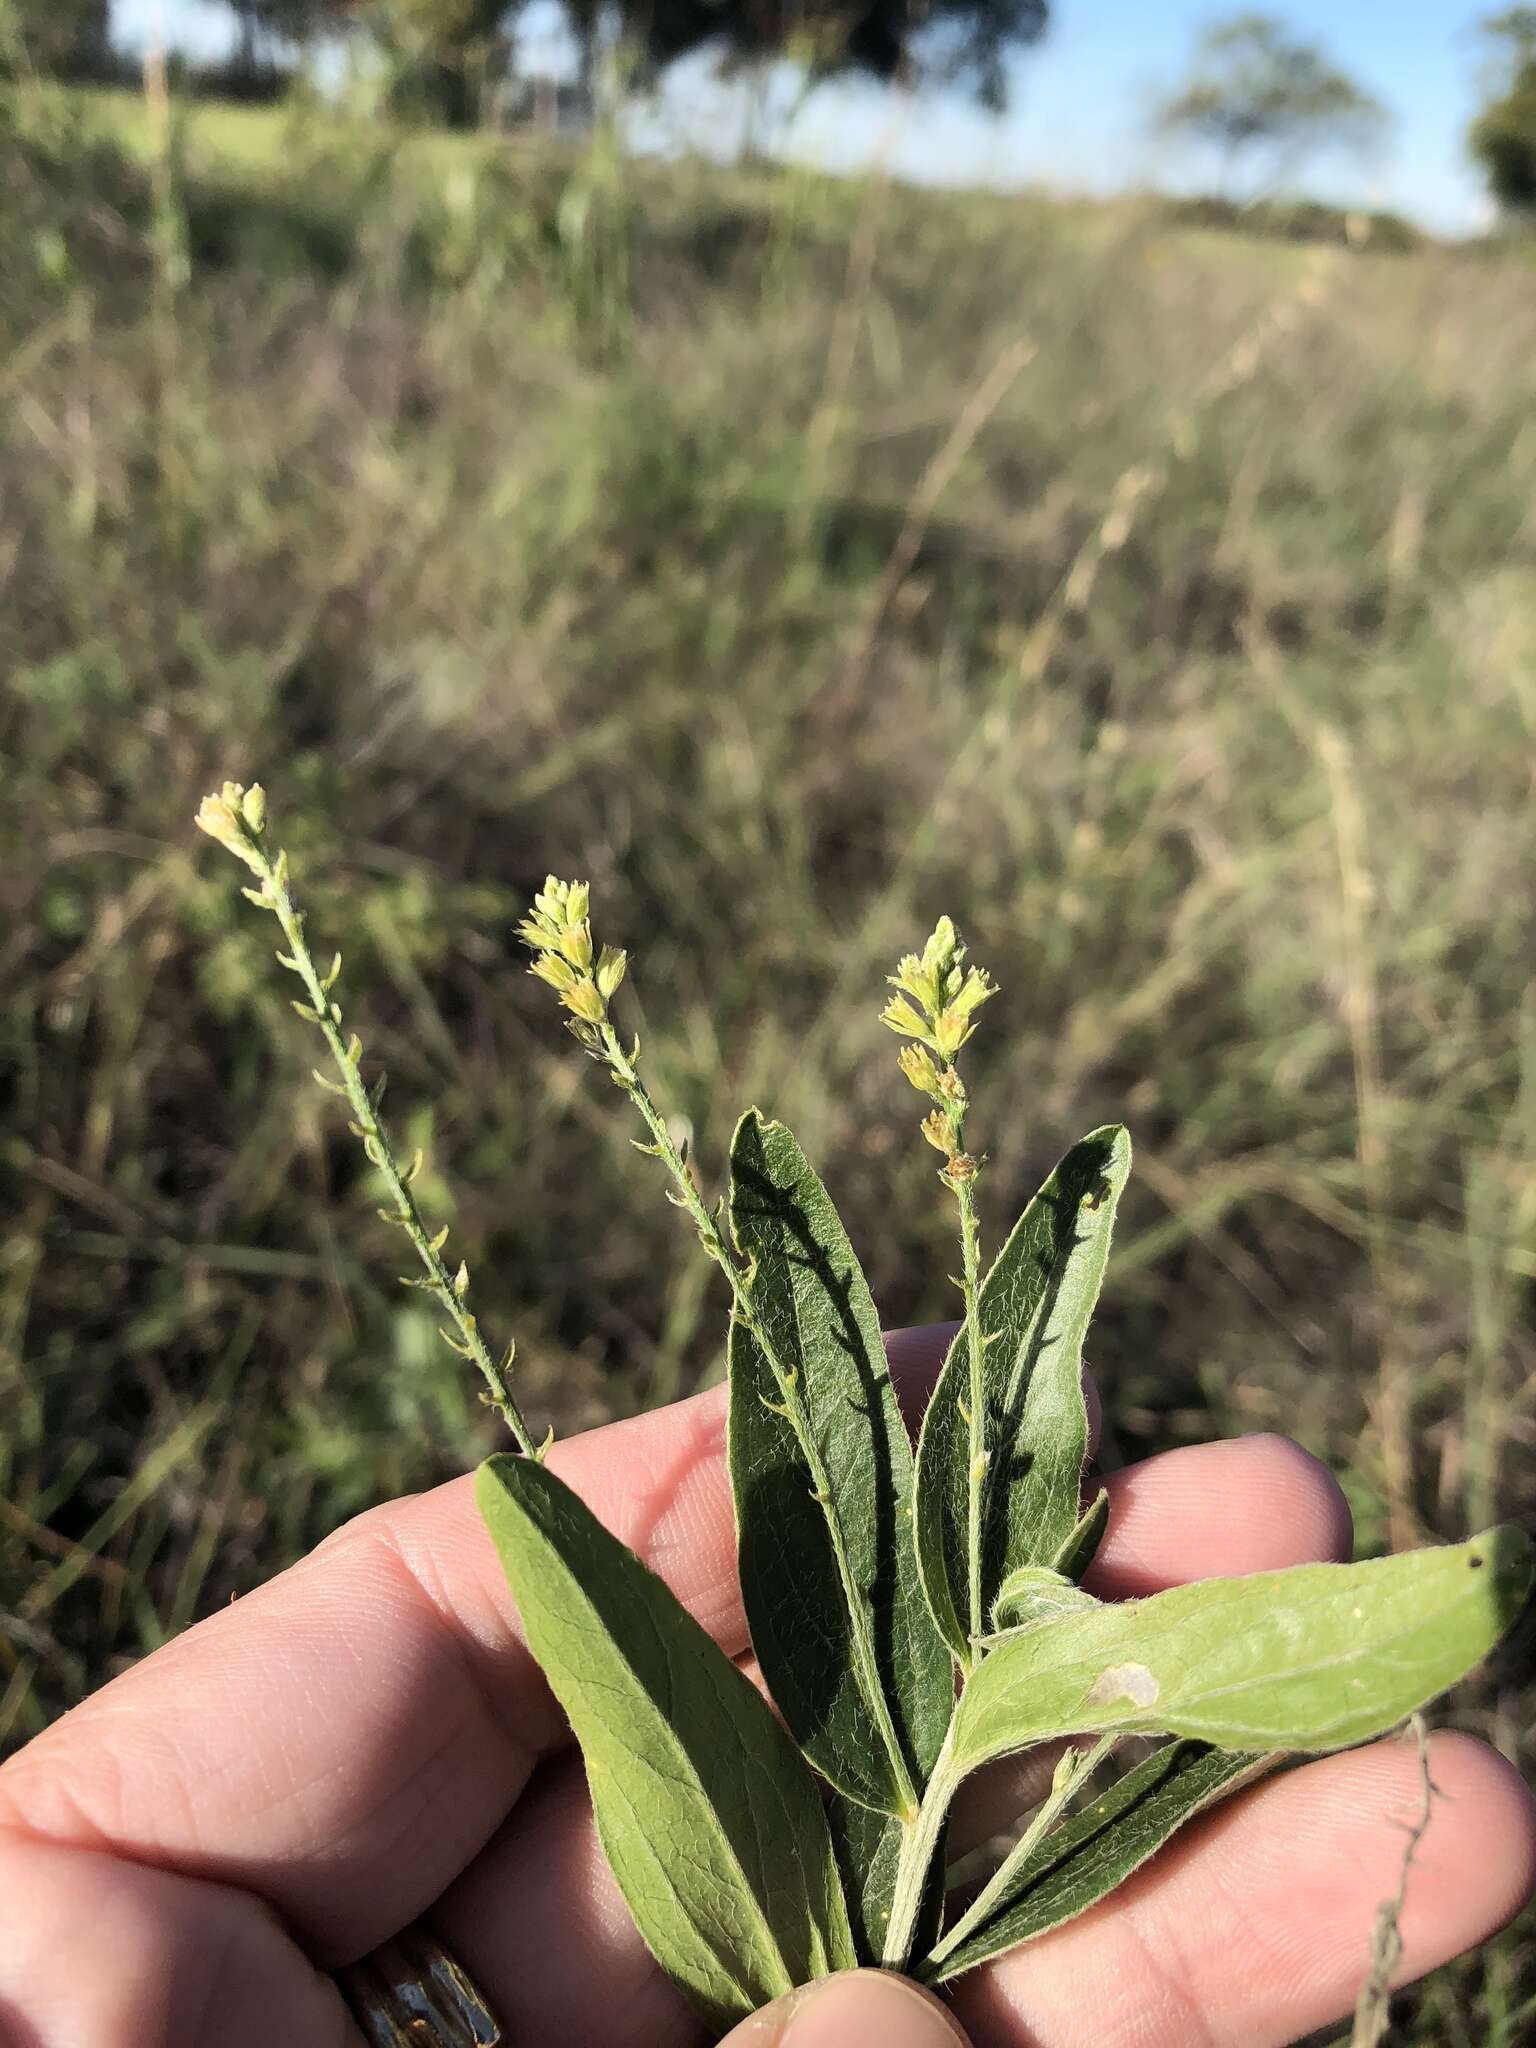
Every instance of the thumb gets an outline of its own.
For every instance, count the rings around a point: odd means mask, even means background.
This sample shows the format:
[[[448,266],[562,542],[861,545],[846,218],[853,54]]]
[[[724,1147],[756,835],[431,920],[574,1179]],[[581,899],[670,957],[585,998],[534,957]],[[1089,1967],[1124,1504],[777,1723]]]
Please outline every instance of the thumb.
[[[910,1980],[873,1968],[840,1974],[797,1989],[739,2024],[721,2043],[719,2048],[874,2048],[969,2048],[968,2039],[943,2005]]]

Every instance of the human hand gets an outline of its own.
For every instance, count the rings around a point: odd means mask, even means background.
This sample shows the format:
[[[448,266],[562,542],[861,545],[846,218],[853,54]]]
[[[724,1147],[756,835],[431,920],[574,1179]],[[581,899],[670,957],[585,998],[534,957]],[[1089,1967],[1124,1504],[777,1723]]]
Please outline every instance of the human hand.
[[[360,1516],[295,1567],[119,1677],[0,1769],[0,2041],[8,2048],[357,2048],[360,2038],[326,1972],[424,1917],[488,1995],[510,2048],[680,2048],[704,2036],[642,1945],[597,1846],[579,1760],[529,1653],[466,1478]],[[1197,1823],[1101,1907],[961,1981],[953,2005],[980,2048],[1183,2048],[1192,2040],[1252,2048],[1289,2042],[1347,2013],[1367,1964],[1375,1907],[1395,1892],[1420,1782],[1414,1747],[1392,1739],[1261,1782]],[[1128,1597],[1213,1573],[1241,1573],[1350,1554],[1348,1510],[1324,1468],[1281,1438],[1257,1437],[1168,1453],[1109,1477],[1110,1529],[1087,1584],[1104,1598]],[[747,1652],[723,1453],[724,1393],[719,1391],[557,1445],[549,1462],[672,1587],[730,1654]],[[1469,1737],[1439,1735],[1431,1748],[1436,1797],[1401,1916],[1403,1982],[1490,1936],[1536,1889],[1536,1803],[1505,1761]],[[864,1973],[744,2022],[731,2048],[945,2048],[962,2038],[940,2008],[911,1988]],[[979,1840],[1007,1822],[1021,1795],[1018,1771],[976,1784],[954,1825]],[[899,1384],[926,1389],[950,1332],[901,1332],[889,1345]]]

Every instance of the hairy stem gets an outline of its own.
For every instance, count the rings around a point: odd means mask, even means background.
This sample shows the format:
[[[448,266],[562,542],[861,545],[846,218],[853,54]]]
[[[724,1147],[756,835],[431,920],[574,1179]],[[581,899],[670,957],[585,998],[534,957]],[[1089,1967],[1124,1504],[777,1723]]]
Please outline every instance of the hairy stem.
[[[941,1841],[948,1810],[961,1778],[952,1769],[954,1725],[953,1719],[928,1782],[915,1821],[903,1833],[881,1966],[901,1972],[907,1969],[930,1872]]]
[[[360,1073],[361,1045],[355,1037],[349,1045],[341,1036],[341,1008],[330,995],[335,973],[322,980],[303,935],[303,917],[288,892],[286,858],[270,859],[259,839],[252,839],[249,862],[263,885],[257,899],[276,916],[290,951],[278,959],[302,980],[311,1002],[301,1012],[319,1025],[340,1077],[339,1088],[354,1112],[354,1128],[389,1191],[394,1207],[391,1217],[408,1235],[427,1274],[426,1286],[448,1316],[458,1334],[454,1346],[477,1366],[487,1384],[488,1397],[524,1454],[536,1457],[541,1453],[510,1389],[504,1365],[497,1364],[460,1289],[468,1280],[461,1266],[458,1281],[450,1274],[438,1248],[442,1240],[429,1237],[410,1187],[411,1174],[402,1172]]]
[[[975,1204],[974,1182],[967,1180],[954,1185],[960,1221],[962,1256],[962,1283],[969,1372],[967,1414],[969,1438],[968,1505],[969,1630],[972,1669],[981,1656],[980,1643],[986,1624],[982,1601],[982,1523],[988,1452],[986,1443],[982,1337],[979,1307],[979,1233]]]
[[[746,1278],[697,1187],[654,1102],[610,1024],[603,1023],[599,1032],[607,1065],[636,1108],[652,1137],[651,1149],[668,1170],[705,1249],[724,1274],[732,1290],[734,1311],[762,1352],[778,1386],[785,1416],[795,1433],[828,1528],[847,1612],[859,1689],[889,1757],[905,1823],[914,1822],[918,1812],[918,1793],[893,1720],[880,1675],[867,1606],[856,1576],[828,1470],[813,1430],[798,1372],[786,1366],[756,1312]]]
[[[924,1971],[934,1970],[985,1921],[1005,1898],[1017,1871],[1021,1868],[1079,1788],[1122,1738],[1113,1732],[1102,1736],[1089,1750],[1078,1753],[1073,1768],[1059,1774],[1019,1840],[1009,1852],[993,1876],[952,1927],[947,1930],[925,1958]]]

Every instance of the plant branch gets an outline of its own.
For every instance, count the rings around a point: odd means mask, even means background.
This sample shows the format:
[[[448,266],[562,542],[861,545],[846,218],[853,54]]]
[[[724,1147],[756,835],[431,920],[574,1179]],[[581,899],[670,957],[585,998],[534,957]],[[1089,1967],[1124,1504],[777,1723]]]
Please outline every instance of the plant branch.
[[[1050,1791],[1035,1812],[1019,1841],[1011,1849],[990,1880],[952,1927],[946,1930],[925,1959],[924,1970],[935,1968],[989,1918],[1004,1900],[1018,1870],[1022,1868],[1078,1789],[1121,1740],[1117,1732],[1103,1735],[1088,1751],[1069,1749],[1059,1762]]]
[[[966,950],[951,919],[942,916],[920,954],[903,955],[888,983],[899,991],[882,1012],[882,1021],[906,1041],[897,1062],[910,1084],[935,1105],[921,1123],[922,1136],[946,1161],[939,1177],[956,1198],[960,1223],[964,1317],[969,1367],[967,1396],[958,1404],[967,1426],[967,1649],[956,1657],[967,1677],[980,1660],[986,1621],[983,1605],[983,1515],[988,1464],[979,1278],[979,1234],[974,1187],[984,1163],[965,1150],[965,1130],[970,1101],[955,1059],[974,1031],[976,1011],[997,991],[984,970],[965,967]]]
[[[340,1077],[336,1083],[316,1071],[316,1079],[330,1092],[343,1096],[353,1111],[351,1129],[384,1182],[395,1207],[379,1212],[409,1236],[427,1277],[406,1283],[432,1293],[458,1333],[442,1332],[449,1345],[478,1367],[487,1385],[489,1404],[498,1411],[522,1453],[539,1458],[548,1447],[536,1444],[508,1384],[507,1373],[515,1353],[511,1345],[498,1365],[466,1301],[469,1276],[464,1263],[451,1275],[441,1255],[448,1231],[429,1236],[410,1186],[421,1164],[419,1153],[409,1170],[401,1169],[377,1112],[383,1080],[370,1093],[361,1079],[362,1044],[356,1035],[343,1039],[341,1007],[331,993],[340,969],[339,953],[325,977],[320,974],[304,936],[304,917],[294,904],[289,887],[286,853],[268,854],[264,802],[258,785],[248,792],[226,784],[223,796],[206,798],[197,822],[255,872],[261,887],[242,891],[248,899],[275,915],[290,950],[277,955],[280,964],[301,979],[310,1001],[293,1004],[299,1015],[319,1026]]]
[[[881,1680],[865,1599],[857,1578],[829,1473],[813,1428],[797,1369],[786,1366],[754,1307],[747,1279],[704,1200],[655,1103],[609,1022],[597,1027],[602,1057],[644,1121],[653,1142],[642,1148],[662,1161],[679,1190],[675,1200],[694,1221],[701,1244],[731,1284],[734,1312],[763,1353],[778,1386],[785,1418],[793,1429],[811,1477],[813,1490],[826,1520],[847,1613],[859,1687],[886,1750],[903,1810],[899,1817],[910,1825],[919,1813],[918,1795]]]
[[[953,1771],[954,1717],[924,1792],[915,1822],[905,1830],[900,1847],[881,1967],[906,1971],[929,1874],[938,1851],[947,1814],[962,1775]]]
[[[974,1179],[952,1182],[959,1212],[962,1253],[962,1286],[969,1372],[966,1416],[969,1436],[968,1503],[969,1631],[972,1669],[981,1656],[980,1644],[986,1625],[982,1601],[982,1529],[984,1496],[989,1454],[986,1442],[982,1336],[979,1305],[979,1232],[976,1212]]]

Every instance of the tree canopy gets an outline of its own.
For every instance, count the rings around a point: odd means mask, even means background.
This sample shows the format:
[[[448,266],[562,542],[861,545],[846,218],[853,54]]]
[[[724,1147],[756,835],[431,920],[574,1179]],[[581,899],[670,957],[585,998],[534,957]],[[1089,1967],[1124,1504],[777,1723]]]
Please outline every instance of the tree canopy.
[[[108,0],[0,0],[0,77],[24,66],[54,77],[84,79],[106,76],[111,69],[111,42]]]
[[[781,60],[795,66],[811,81],[847,74],[915,86],[949,84],[996,111],[1006,104],[1009,56],[1037,41],[1048,22],[1048,0],[560,0],[587,70],[593,53],[604,43],[627,49],[643,77],[657,79],[679,60],[704,52],[716,56],[726,72],[740,72]],[[250,69],[323,34],[352,29],[370,37],[392,63],[402,97],[452,120],[472,115],[479,89],[507,74],[515,28],[528,0],[226,0],[237,26],[236,64]],[[105,17],[106,0],[19,0],[43,14],[58,6],[96,5]]]
[[[1215,24],[1201,34],[1188,77],[1157,109],[1157,124],[1163,131],[1215,145],[1230,179],[1239,160],[1264,161],[1272,183],[1290,172],[1308,154],[1324,146],[1360,147],[1380,134],[1387,117],[1379,102],[1332,62],[1321,48],[1296,36],[1274,15],[1251,11]]]
[[[1518,7],[1488,19],[1482,26],[1498,54],[1498,71],[1490,98],[1468,132],[1470,148],[1497,203],[1509,213],[1536,214],[1536,7]]]
[[[567,10],[579,32],[605,14],[615,15],[623,34],[650,69],[658,73],[679,59],[703,50],[716,50],[728,68],[746,68],[779,58],[798,64],[813,78],[848,73],[913,84],[947,83],[969,91],[984,105],[998,110],[1007,102],[1007,55],[1038,40],[1047,23],[1047,0],[743,0],[725,7],[716,0],[623,0],[612,10],[600,0],[567,0]]]

